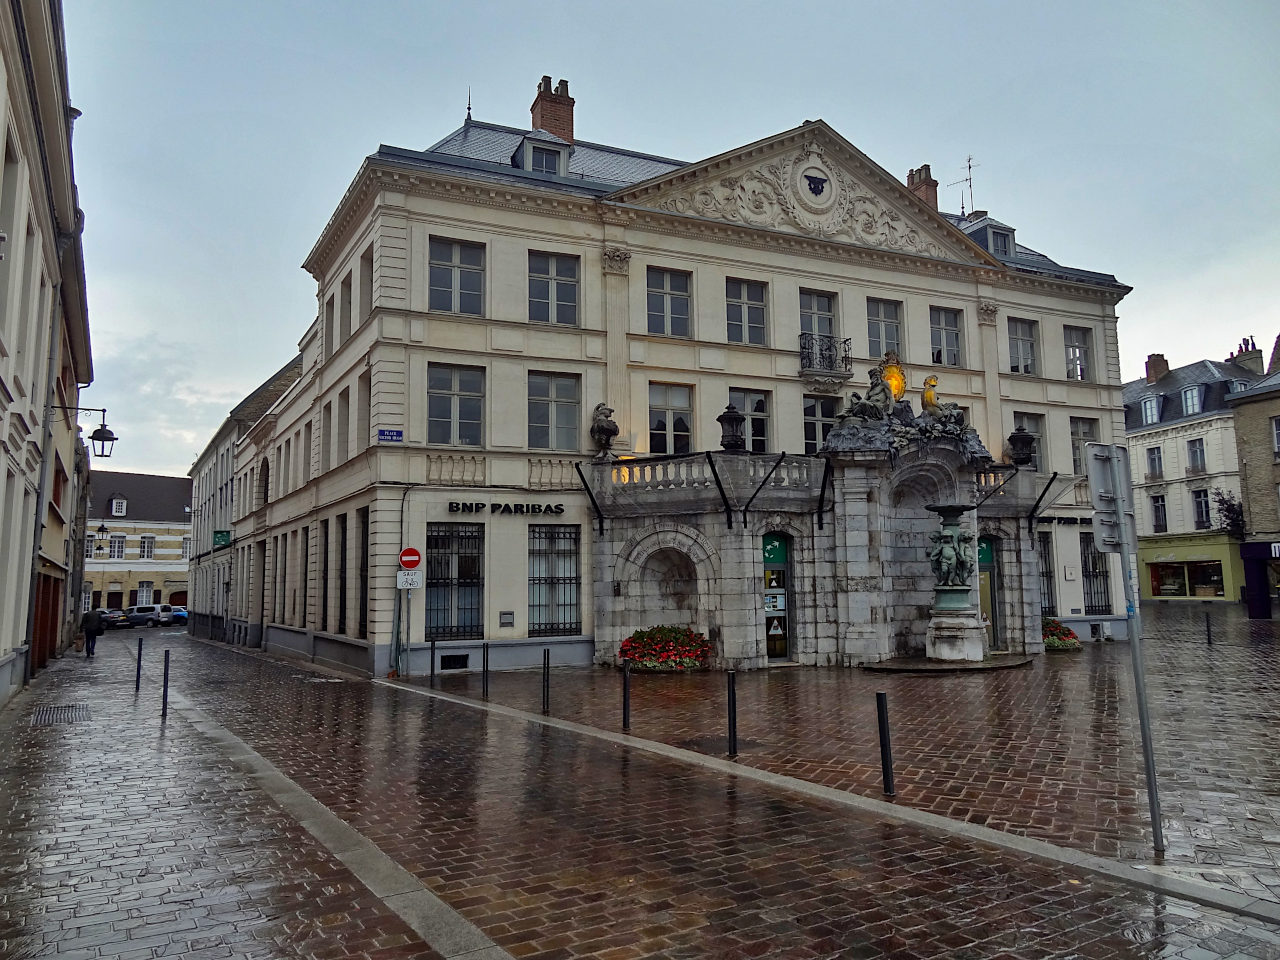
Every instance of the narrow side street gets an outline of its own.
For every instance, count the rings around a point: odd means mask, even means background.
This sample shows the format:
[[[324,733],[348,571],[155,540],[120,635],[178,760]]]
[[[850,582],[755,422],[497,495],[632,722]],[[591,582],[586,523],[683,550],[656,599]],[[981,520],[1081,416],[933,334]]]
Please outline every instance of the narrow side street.
[[[542,724],[357,680],[345,680],[161,632],[148,633],[143,694],[134,702],[132,643],[108,635],[96,660],[66,659],[0,718],[21,759],[3,773],[5,857],[1,956],[439,957],[377,897],[245,774],[223,745],[234,735],[427,888],[511,956],[632,958],[1087,957],[1280,958],[1280,928],[961,839],[929,832]],[[36,707],[88,706],[88,722],[31,727]],[[171,647],[174,697],[166,723],[159,722],[163,646]]]

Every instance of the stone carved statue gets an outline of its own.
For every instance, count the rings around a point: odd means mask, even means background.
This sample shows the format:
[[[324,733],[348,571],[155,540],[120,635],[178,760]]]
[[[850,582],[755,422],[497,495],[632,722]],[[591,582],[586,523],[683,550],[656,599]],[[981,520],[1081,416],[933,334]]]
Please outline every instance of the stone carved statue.
[[[942,423],[963,425],[963,413],[958,404],[951,402],[943,402],[938,399],[937,392],[938,379],[936,375],[930,375],[925,379],[922,397],[922,415],[930,417]]]
[[[894,397],[891,388],[884,380],[882,367],[878,366],[870,369],[869,374],[870,385],[865,399],[856,392],[851,393],[847,409],[843,412],[842,417],[863,420],[885,420],[894,405]]]
[[[605,403],[601,402],[596,405],[593,411],[590,435],[597,448],[597,459],[605,459],[611,451],[613,440],[619,433],[619,427],[612,419],[613,410]]]

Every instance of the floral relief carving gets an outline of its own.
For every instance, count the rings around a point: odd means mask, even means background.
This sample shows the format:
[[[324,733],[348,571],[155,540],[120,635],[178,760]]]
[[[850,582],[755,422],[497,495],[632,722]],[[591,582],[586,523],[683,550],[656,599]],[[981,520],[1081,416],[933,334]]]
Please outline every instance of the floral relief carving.
[[[606,273],[623,274],[629,274],[629,263],[632,255],[629,250],[619,247],[605,247],[603,254],[603,268]]]
[[[979,302],[978,307],[979,322],[987,325],[991,325],[995,324],[998,313],[998,306],[995,302],[984,300]]]
[[[790,156],[758,166],[735,175],[725,176],[690,193],[661,199],[654,206],[672,212],[738,223],[748,226],[797,232],[817,237],[938,258],[954,259],[941,245],[926,236],[846,170],[828,160],[821,145],[811,140]]]

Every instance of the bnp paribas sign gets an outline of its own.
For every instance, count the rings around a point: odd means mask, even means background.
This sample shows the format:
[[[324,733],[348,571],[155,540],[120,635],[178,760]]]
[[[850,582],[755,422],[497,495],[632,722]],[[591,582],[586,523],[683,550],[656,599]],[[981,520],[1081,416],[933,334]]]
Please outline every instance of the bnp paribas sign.
[[[231,546],[231,531],[227,530],[214,530],[212,544],[214,548]]]

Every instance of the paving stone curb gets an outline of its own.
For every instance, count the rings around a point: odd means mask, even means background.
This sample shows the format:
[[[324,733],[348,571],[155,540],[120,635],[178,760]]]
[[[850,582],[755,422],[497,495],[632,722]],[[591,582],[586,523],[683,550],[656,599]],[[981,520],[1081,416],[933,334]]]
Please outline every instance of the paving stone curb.
[[[1235,893],[1166,873],[1156,868],[1141,869],[1054,844],[881,801],[658,742],[616,733],[576,722],[458,696],[393,680],[370,678],[373,684],[392,688],[637,749],[678,762],[761,783],[785,791],[833,803],[880,818],[917,827],[922,830],[954,836],[1098,875],[1114,882],[1189,901],[1265,922],[1280,924],[1280,904]]]

